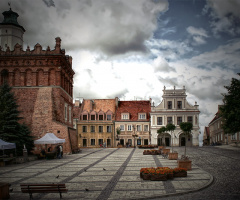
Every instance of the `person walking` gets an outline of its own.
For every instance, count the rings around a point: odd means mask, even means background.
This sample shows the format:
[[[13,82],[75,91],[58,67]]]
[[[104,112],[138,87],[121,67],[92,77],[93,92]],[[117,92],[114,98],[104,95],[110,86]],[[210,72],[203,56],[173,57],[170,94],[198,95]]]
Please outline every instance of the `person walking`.
[[[61,145],[59,147],[60,155],[59,153],[61,159],[63,156],[63,149]]]

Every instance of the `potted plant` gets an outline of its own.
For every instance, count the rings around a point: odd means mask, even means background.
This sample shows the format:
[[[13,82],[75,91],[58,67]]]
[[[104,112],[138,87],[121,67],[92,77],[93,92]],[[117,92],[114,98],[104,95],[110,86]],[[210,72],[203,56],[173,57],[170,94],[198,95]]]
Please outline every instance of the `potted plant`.
[[[178,167],[183,168],[187,168],[187,170],[191,170],[192,169],[192,165],[191,161],[192,162],[189,158],[190,157],[186,156],[186,145],[185,143],[185,148],[184,155],[180,158],[182,159],[178,160]],[[185,133],[186,138],[188,137],[191,132],[191,131],[193,128],[193,124],[189,122],[182,122],[180,125],[181,130]]]
[[[178,154],[177,152],[173,152],[173,140],[175,136],[175,134],[173,133],[176,128],[176,126],[174,124],[171,123],[167,124],[166,129],[166,130],[171,132],[171,136],[172,142],[171,144],[172,148],[172,153],[169,153],[168,156],[169,160],[177,160],[178,158]]]

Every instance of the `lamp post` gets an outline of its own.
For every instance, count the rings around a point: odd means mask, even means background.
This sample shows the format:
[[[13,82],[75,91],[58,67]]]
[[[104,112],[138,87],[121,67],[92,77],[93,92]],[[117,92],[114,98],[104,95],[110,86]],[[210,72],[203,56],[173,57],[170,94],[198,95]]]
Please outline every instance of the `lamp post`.
[[[133,127],[134,133],[132,136],[133,136],[134,140],[134,149],[135,147],[135,138],[139,136],[136,134],[135,133],[135,129],[136,129],[135,125],[131,126]]]

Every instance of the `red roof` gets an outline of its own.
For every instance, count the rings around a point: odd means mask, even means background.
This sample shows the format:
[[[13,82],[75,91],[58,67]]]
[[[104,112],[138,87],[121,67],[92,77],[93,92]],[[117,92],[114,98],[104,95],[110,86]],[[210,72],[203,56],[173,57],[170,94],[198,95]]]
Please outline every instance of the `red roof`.
[[[146,119],[144,120],[141,119],[140,121],[149,121],[150,119],[150,114],[149,114],[151,111],[151,104],[149,100],[144,100],[146,101],[119,101],[116,113],[116,121],[139,121],[138,116],[139,113],[146,113]],[[130,120],[122,120],[121,117],[121,113],[129,113],[130,118],[128,119]]]

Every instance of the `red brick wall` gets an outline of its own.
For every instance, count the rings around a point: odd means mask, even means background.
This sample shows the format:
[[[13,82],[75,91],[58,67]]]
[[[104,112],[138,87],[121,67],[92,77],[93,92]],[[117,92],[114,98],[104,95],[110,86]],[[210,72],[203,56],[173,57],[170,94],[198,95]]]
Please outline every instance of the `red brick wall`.
[[[20,116],[24,118],[20,122],[25,122],[31,129],[33,137],[34,136],[38,139],[43,136],[48,132],[52,132],[58,137],[66,140],[66,142],[63,146],[65,153],[71,152],[71,145],[77,143],[74,136],[71,137],[71,144],[70,142],[69,135],[74,135],[72,130],[68,131],[69,127],[73,127],[73,119],[69,120],[69,107],[71,107],[71,119],[73,115],[73,101],[72,97],[73,87],[73,78],[74,72],[72,69],[72,60],[70,56],[65,55],[65,51],[61,47],[61,39],[56,37],[56,44],[55,49],[51,50],[48,47],[46,51],[42,49],[41,45],[36,44],[33,50],[27,49],[25,52],[20,45],[15,45],[14,51],[2,51],[0,48],[0,85],[3,84],[3,79],[7,79],[10,86],[13,86],[13,91],[15,95],[21,112]],[[65,120],[64,109],[67,104],[67,120]],[[4,71],[7,71],[7,76],[3,78]]]

